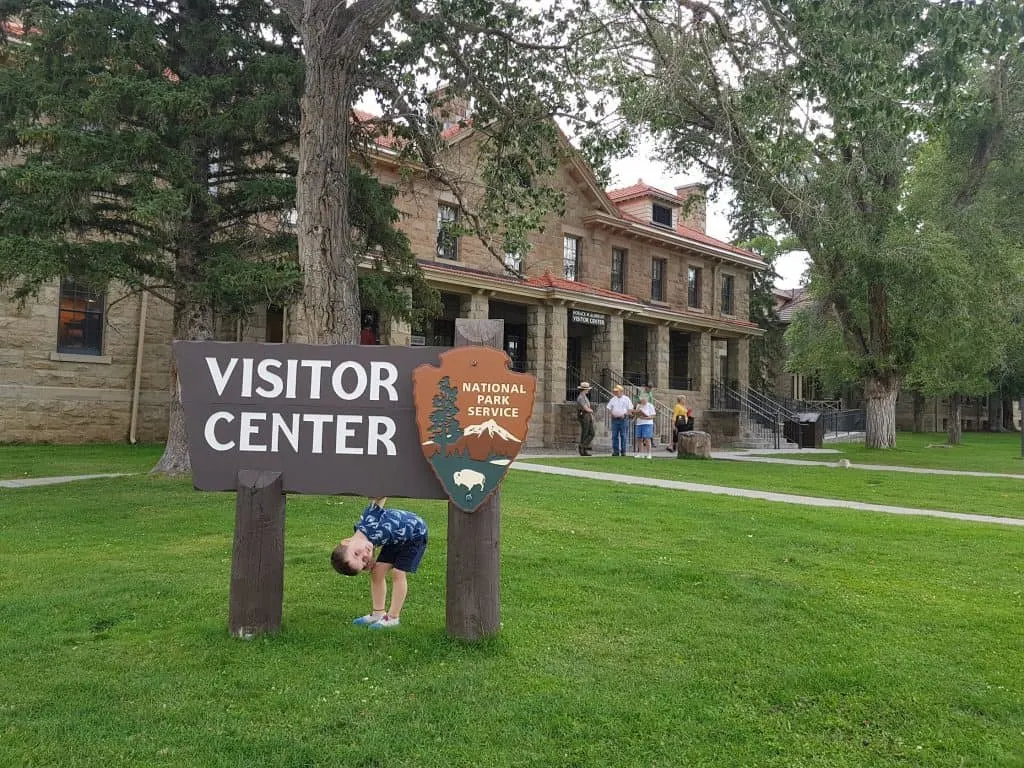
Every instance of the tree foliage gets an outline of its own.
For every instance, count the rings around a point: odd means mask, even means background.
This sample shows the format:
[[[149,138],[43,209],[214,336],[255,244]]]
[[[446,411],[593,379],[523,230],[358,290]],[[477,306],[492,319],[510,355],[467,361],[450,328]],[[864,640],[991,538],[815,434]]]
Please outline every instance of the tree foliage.
[[[1013,4],[884,0],[880,2],[732,2],[716,5],[688,1],[643,3],[624,1],[611,3],[620,15],[610,24],[623,55],[618,83],[626,115],[645,124],[659,141],[666,156],[681,164],[698,164],[716,184],[729,183],[751,211],[788,228],[809,254],[821,321],[839,333],[852,373],[863,382],[868,404],[868,444],[883,448],[894,444],[894,397],[910,363],[908,340],[898,324],[908,313],[900,304],[922,284],[898,233],[902,187],[915,141],[950,116],[971,111],[961,96],[968,66],[977,50],[1003,51],[1014,41],[1018,20]]]
[[[528,233],[541,227],[547,215],[562,210],[563,200],[551,176],[572,153],[553,117],[589,125],[600,119],[601,106],[592,104],[591,75],[602,59],[600,40],[589,25],[587,6],[560,0],[533,6],[508,0],[486,2],[362,0],[339,6],[332,0],[278,0],[302,37],[307,65],[302,114],[298,200],[299,258],[305,281],[296,330],[300,339],[325,342],[354,341],[358,330],[358,308],[353,306],[357,255],[349,236],[347,167],[353,155],[386,135],[405,174],[444,188],[458,201],[464,227],[482,239],[499,262],[506,252],[525,253]],[[380,115],[372,120],[352,121],[352,106],[369,96]],[[472,142],[468,151],[449,145],[456,128]],[[603,147],[595,132],[585,146],[592,151]]]

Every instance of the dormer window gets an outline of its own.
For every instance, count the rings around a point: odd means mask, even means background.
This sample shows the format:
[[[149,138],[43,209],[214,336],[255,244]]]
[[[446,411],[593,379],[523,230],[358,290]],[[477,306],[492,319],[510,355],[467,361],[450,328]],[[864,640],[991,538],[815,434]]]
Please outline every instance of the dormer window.
[[[667,227],[671,229],[673,226],[673,213],[672,208],[656,203],[652,203],[652,221],[655,225]]]

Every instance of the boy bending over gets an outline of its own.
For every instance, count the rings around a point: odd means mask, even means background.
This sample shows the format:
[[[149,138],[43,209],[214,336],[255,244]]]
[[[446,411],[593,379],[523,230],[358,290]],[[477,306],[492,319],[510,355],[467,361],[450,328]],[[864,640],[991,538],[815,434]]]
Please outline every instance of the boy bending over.
[[[341,541],[331,554],[333,568],[343,575],[353,575],[370,570],[371,613],[354,619],[353,623],[376,629],[392,628],[400,625],[400,614],[408,592],[406,575],[417,570],[427,545],[427,525],[423,519],[411,512],[384,507],[387,497],[371,500],[354,527],[353,535]],[[390,608],[386,610],[387,594],[386,574],[391,571],[392,592]],[[374,546],[381,546],[375,560]]]

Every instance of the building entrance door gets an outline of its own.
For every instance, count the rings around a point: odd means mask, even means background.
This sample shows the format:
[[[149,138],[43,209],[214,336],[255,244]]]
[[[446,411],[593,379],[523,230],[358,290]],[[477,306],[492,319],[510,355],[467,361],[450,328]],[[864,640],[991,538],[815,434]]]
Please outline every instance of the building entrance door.
[[[569,401],[574,401],[578,394],[577,388],[580,382],[582,361],[582,346],[580,337],[570,336],[567,340],[567,347],[566,360],[567,364],[566,377],[566,383],[567,387],[566,398]]]

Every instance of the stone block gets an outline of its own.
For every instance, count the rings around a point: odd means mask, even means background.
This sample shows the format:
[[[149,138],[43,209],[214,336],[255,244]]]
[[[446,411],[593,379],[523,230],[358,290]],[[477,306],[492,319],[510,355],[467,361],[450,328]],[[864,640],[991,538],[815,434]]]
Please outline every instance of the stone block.
[[[711,459],[711,437],[708,433],[700,431],[691,431],[679,434],[677,445],[677,458],[698,458]]]

